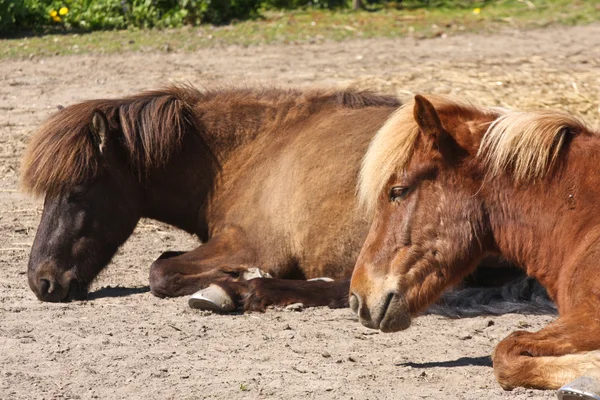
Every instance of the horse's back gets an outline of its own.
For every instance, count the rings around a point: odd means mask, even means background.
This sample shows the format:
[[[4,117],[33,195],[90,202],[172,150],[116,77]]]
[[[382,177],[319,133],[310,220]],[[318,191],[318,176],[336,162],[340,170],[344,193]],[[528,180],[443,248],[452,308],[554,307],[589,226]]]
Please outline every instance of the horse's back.
[[[244,230],[255,251],[255,262],[275,275],[283,277],[293,276],[310,278],[319,276],[346,277],[350,275],[368,228],[366,216],[358,209],[355,193],[359,167],[369,142],[394,109],[390,107],[373,107],[354,109],[340,107],[333,110],[325,110],[289,127],[262,135],[259,139],[238,151],[223,167],[221,179],[213,198],[212,207],[219,223],[211,228],[215,232],[227,225],[235,225]]]

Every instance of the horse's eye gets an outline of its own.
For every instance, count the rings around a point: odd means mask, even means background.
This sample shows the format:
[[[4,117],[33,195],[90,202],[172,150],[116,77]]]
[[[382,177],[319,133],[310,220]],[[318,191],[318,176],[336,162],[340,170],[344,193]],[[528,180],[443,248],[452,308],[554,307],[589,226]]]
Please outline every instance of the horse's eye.
[[[83,200],[86,194],[87,194],[87,190],[85,187],[79,186],[75,186],[71,191],[68,196],[68,201],[73,202],[77,202]]]
[[[399,186],[395,186],[390,189],[390,192],[389,197],[391,202],[393,202],[398,201],[403,199],[407,196],[410,191],[410,187]]]

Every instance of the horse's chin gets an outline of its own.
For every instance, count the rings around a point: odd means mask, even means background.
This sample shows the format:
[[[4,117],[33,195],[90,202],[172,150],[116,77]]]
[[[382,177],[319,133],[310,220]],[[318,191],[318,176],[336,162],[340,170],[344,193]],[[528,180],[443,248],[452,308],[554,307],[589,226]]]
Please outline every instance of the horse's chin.
[[[385,333],[401,331],[409,328],[412,322],[412,318],[407,304],[403,296],[398,295],[394,295],[389,302],[387,307],[379,324],[379,329]]]

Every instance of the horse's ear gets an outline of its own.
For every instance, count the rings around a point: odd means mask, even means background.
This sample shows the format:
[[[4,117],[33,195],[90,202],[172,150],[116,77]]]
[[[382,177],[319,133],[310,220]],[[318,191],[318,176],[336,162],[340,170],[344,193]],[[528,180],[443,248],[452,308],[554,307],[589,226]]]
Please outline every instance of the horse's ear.
[[[413,113],[414,118],[418,125],[424,141],[429,148],[435,148],[447,158],[457,154],[458,151],[461,155],[464,151],[452,136],[444,129],[439,116],[435,108],[431,102],[421,95],[416,95]]]
[[[108,129],[108,121],[106,115],[102,111],[96,110],[93,115],[92,120],[92,127],[91,131],[92,141],[95,146],[102,155],[105,148],[106,140],[106,136]]]
[[[413,112],[414,118],[418,125],[426,141],[434,141],[439,144],[441,137],[445,132],[438,114],[432,103],[424,97],[420,95],[415,95],[415,102]]]

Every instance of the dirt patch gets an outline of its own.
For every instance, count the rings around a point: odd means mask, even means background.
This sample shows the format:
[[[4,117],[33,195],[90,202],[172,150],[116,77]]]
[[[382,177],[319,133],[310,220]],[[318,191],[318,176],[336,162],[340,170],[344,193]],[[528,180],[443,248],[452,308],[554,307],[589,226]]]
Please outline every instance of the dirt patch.
[[[194,53],[91,55],[4,61],[0,63],[0,325],[0,398],[161,398],[245,398],[270,397],[448,399],[554,398],[554,393],[520,389],[506,393],[496,385],[488,356],[498,341],[515,329],[537,330],[553,318],[513,315],[499,317],[449,320],[433,316],[419,318],[407,332],[383,334],[363,328],[349,310],[316,309],[300,312],[273,309],[264,314],[219,316],[187,309],[186,299],[157,300],[148,292],[148,265],[165,250],[189,250],[197,244],[195,238],[154,221],[144,221],[92,288],[92,300],[67,304],[38,303],[26,283],[27,258],[39,220],[42,203],[17,192],[19,160],[31,131],[60,104],[66,105],[89,98],[121,96],[176,81],[202,85],[226,84],[245,85],[267,84],[311,86],[328,85],[370,87],[404,97],[425,92],[453,94],[485,104],[519,108],[553,107],[581,114],[592,123],[600,122],[599,98],[600,88],[600,25],[524,32],[511,31],[491,36],[465,36],[427,40],[366,40],[306,45],[213,48]]]

